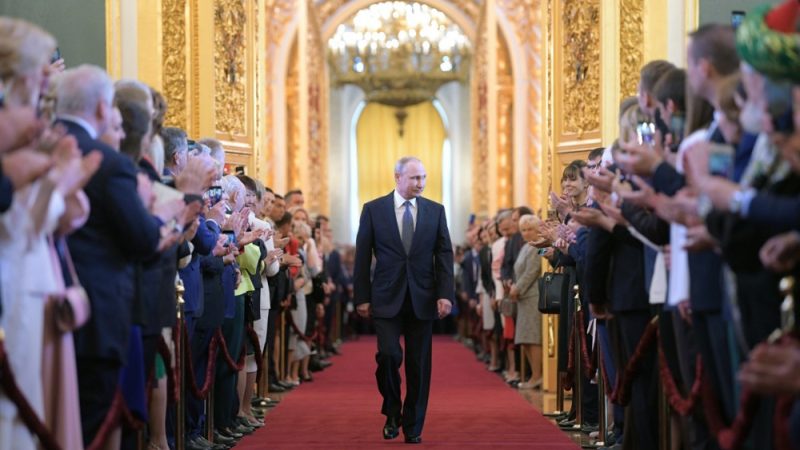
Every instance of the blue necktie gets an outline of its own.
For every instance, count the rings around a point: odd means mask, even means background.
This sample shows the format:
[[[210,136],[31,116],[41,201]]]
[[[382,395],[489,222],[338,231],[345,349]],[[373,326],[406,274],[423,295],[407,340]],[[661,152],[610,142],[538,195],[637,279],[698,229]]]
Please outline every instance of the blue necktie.
[[[402,224],[401,237],[406,253],[409,254],[413,237],[414,229],[413,219],[411,211],[411,204],[408,200],[404,202],[405,209],[402,220]]]

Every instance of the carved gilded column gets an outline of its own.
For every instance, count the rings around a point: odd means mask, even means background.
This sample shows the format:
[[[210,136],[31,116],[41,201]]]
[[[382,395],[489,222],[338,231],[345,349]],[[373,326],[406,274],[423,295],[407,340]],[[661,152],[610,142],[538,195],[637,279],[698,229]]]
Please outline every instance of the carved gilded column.
[[[508,45],[499,29],[495,28],[495,32],[498,36],[496,49],[497,61],[496,71],[497,75],[497,110],[496,114],[497,126],[497,140],[495,146],[497,157],[497,181],[496,188],[497,208],[507,208],[518,206],[514,204],[514,193],[513,174],[514,170],[525,170],[525,167],[514,168],[513,161],[514,139],[514,77]]]
[[[328,163],[327,159],[328,149],[328,87],[325,45],[322,38],[319,23],[310,1],[307,5],[307,13],[308,31],[305,35],[307,42],[304,68],[307,72],[307,100],[308,104],[307,115],[307,157],[303,167],[306,172],[302,186],[307,193],[307,208],[310,212],[328,214]]]
[[[188,85],[187,80],[187,30],[186,11],[187,3],[183,0],[162,0],[163,32],[162,41],[163,51],[163,94],[168,104],[168,108],[165,120],[165,125],[178,127],[186,129],[188,123],[187,102]]]
[[[473,138],[473,175],[474,179],[472,200],[474,212],[479,215],[491,215],[489,197],[492,186],[489,182],[489,129],[490,115],[489,98],[491,93],[489,75],[489,50],[488,27],[486,15],[486,7],[484,7],[479,24],[475,46],[475,51],[472,81],[472,98],[473,124],[472,128]]]

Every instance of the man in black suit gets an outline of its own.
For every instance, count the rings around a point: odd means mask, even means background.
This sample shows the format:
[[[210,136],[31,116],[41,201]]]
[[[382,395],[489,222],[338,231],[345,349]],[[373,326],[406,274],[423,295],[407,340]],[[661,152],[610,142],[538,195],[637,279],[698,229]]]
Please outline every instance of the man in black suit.
[[[433,319],[448,315],[455,301],[453,252],[443,206],[421,197],[426,181],[426,172],[420,160],[413,157],[403,157],[395,166],[396,189],[388,195],[364,204],[357,237],[354,276],[354,294],[358,312],[363,317],[373,316],[378,339],[377,368],[376,374],[379,390],[383,398],[382,412],[387,418],[383,431],[384,440],[398,437],[401,423],[406,443],[420,443],[430,388],[432,334]],[[399,368],[404,358],[399,340],[402,333],[405,338],[405,347],[407,390],[405,402],[401,401]],[[374,275],[371,280],[370,272],[373,256],[376,261]]]
[[[80,281],[87,292],[91,303],[91,319],[74,334],[79,378],[80,402],[84,442],[88,445],[97,433],[109,409],[117,388],[120,369],[126,361],[134,290],[132,261],[145,259],[155,253],[160,239],[160,223],[145,208],[137,191],[136,167],[130,158],[115,151],[96,139],[109,127],[114,91],[112,81],[102,69],[92,66],[81,66],[66,71],[61,75],[58,86],[56,111],[59,121],[76,140],[83,154],[95,150],[102,153],[103,159],[101,166],[84,189],[90,201],[91,212],[86,224],[68,238],[68,244]]]

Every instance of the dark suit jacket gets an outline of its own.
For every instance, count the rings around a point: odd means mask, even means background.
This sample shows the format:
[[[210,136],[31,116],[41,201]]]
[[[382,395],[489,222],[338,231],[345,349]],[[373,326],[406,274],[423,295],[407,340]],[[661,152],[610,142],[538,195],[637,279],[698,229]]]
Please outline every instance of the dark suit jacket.
[[[585,289],[591,304],[607,304],[612,312],[649,311],[648,293],[644,283],[644,258],[642,244],[631,235],[625,227],[617,225],[610,233],[603,229],[591,227],[588,232],[586,247]]]
[[[494,281],[492,277],[492,258],[491,247],[487,245],[482,248],[479,254],[481,269],[481,279],[485,290],[490,294],[491,298],[494,298]]]
[[[366,203],[362,211],[356,244],[356,253],[354,275],[355,304],[371,303],[374,316],[378,318],[394,318],[400,311],[408,292],[416,315],[421,320],[434,320],[437,316],[437,300],[443,298],[453,303],[455,298],[453,252],[443,206],[421,197],[417,197],[417,220],[409,255],[405,251],[396,219],[393,192],[388,195]],[[373,256],[376,260],[374,279],[370,280],[370,269]]]
[[[462,289],[467,296],[467,299],[471,299],[478,300],[477,290],[478,280],[476,267],[480,267],[479,254],[473,254],[473,249],[468,249],[461,264],[462,268]]]
[[[91,138],[81,126],[71,122],[63,121],[68,133],[74,136],[83,155],[95,149],[103,154],[102,164],[84,189],[90,201],[91,211],[87,223],[68,238],[69,249],[80,280],[87,292],[91,303],[91,319],[75,333],[76,354],[80,358],[100,358],[122,363],[126,360],[128,339],[131,323],[131,309],[134,296],[133,263],[152,256],[155,252],[160,238],[159,221],[148,213],[140,199],[137,190],[136,168],[130,158],[115,151],[105,144]]]
[[[185,267],[179,271],[180,276],[185,288],[184,298],[185,302],[185,310],[186,314],[190,314],[194,317],[199,317],[203,314],[204,302],[202,276],[200,266],[200,257],[205,256],[210,254],[216,244],[220,231],[218,225],[212,221],[206,221],[204,217],[200,216],[200,221],[197,232],[192,241],[194,249],[190,263]]]
[[[522,247],[525,243],[521,233],[517,232],[508,239],[505,245],[505,251],[500,273],[502,280],[514,280],[514,270],[513,268]]]

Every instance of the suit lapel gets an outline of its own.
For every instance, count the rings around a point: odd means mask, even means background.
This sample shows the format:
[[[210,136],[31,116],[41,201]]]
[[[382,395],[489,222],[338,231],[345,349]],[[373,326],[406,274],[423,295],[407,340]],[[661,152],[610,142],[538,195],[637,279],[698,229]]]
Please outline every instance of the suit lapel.
[[[394,191],[387,196],[386,195],[384,202],[384,206],[387,215],[390,219],[391,224],[389,226],[392,232],[396,246],[402,253],[405,253],[405,249],[403,245],[399,227],[397,222],[397,218],[394,206]]]
[[[417,197],[417,218],[411,245],[411,251],[413,251],[415,245],[419,240],[418,236],[421,234],[420,229],[427,225],[429,217],[427,204],[426,200],[421,197]]]

